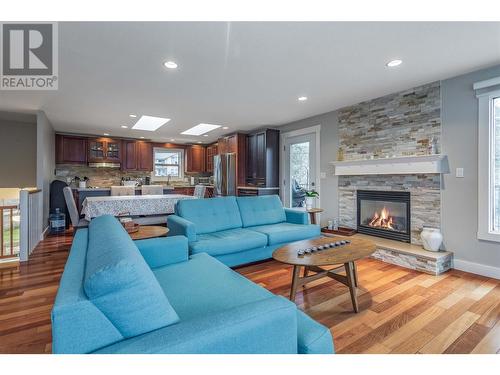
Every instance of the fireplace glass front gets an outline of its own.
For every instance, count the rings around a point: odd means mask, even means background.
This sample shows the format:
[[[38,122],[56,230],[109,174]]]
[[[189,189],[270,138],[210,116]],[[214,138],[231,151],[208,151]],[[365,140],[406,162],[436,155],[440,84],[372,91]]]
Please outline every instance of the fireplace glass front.
[[[357,190],[357,227],[358,232],[406,242],[410,242],[410,192],[376,191],[371,191]]]

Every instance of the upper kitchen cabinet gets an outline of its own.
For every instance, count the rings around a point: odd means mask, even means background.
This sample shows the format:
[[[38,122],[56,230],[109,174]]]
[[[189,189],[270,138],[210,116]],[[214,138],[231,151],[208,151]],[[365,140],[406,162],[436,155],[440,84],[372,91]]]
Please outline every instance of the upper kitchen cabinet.
[[[194,173],[201,173],[206,171],[206,147],[199,145],[188,145],[185,150],[185,159],[186,157],[185,166],[185,171],[189,173],[189,172]]]
[[[130,140],[124,140],[123,143],[123,155],[122,170],[131,171],[153,171],[153,148],[150,142]]]
[[[88,139],[88,159],[89,163],[101,163],[103,162],[120,163],[122,160],[121,154],[122,142],[121,140],[116,140],[109,138],[97,138],[93,139]]]
[[[56,163],[61,164],[87,164],[87,139],[82,137],[69,136],[58,134],[56,134],[55,142],[56,144]]]
[[[267,129],[247,135],[247,154],[246,177],[246,184],[251,186],[272,187],[279,187],[279,130]]]
[[[209,172],[213,172],[214,168],[214,156],[218,154],[218,147],[217,143],[207,146],[206,151],[206,171]]]

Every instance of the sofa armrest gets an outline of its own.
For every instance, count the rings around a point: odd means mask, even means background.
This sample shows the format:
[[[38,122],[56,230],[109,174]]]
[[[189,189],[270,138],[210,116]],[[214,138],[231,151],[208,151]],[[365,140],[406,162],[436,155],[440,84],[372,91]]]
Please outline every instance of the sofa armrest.
[[[297,353],[297,307],[283,297],[273,296],[272,297],[213,314],[209,314],[196,319],[181,321],[179,323],[110,345],[95,352],[100,354],[121,353],[209,354],[219,353],[230,354],[284,354]]]
[[[295,209],[287,208],[285,208],[286,220],[288,223],[299,224],[309,224],[309,222],[308,213],[304,211]]]
[[[183,262],[188,260],[188,242],[186,236],[175,236],[171,237],[165,237],[140,240],[135,241],[135,243],[150,268],[155,268],[175,263]]]
[[[167,225],[170,230],[170,235],[181,235],[186,236],[189,242],[196,241],[196,233],[195,224],[179,216],[175,215],[169,215],[167,221]]]

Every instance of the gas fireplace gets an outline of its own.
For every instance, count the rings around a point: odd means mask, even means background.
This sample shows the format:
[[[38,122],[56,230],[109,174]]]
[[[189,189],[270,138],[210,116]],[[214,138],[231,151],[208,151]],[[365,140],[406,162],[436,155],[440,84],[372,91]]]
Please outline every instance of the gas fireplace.
[[[410,242],[411,235],[410,218],[410,193],[398,191],[377,191],[357,190],[357,229],[359,233],[367,234],[405,242]]]

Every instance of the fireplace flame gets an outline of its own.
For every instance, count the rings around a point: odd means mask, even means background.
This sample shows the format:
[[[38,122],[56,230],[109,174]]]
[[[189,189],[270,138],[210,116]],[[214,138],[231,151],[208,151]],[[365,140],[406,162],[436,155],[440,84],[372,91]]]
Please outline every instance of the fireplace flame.
[[[390,214],[389,210],[387,210],[385,206],[384,206],[380,213],[376,212],[374,214],[368,225],[374,227],[392,230],[396,230],[393,226],[393,218]]]

